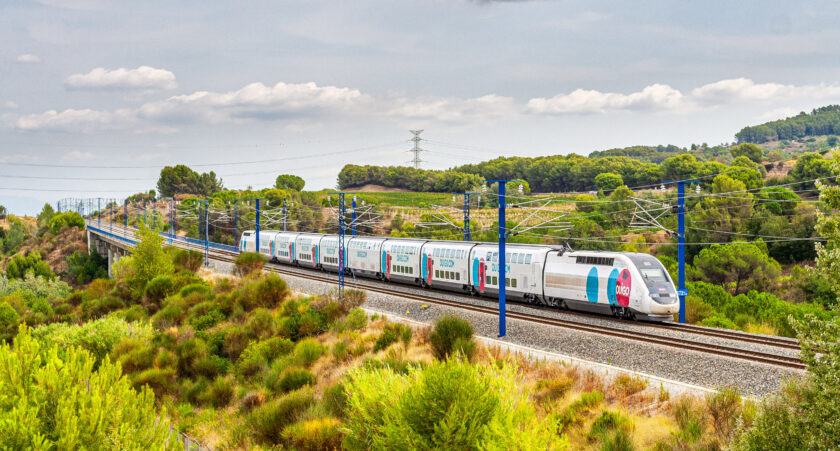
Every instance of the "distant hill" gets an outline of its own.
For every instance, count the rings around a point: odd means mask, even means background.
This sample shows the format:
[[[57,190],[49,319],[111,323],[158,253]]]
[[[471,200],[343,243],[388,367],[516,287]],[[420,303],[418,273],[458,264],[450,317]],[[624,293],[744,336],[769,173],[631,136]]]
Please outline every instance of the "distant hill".
[[[840,135],[840,105],[831,105],[815,109],[810,113],[802,112],[795,116],[758,125],[745,127],[735,135],[739,143],[749,142],[759,144],[774,141],[785,141],[799,138],[834,135]]]
[[[692,145],[690,149],[669,144],[670,145],[645,146],[641,145],[597,151],[594,151],[589,154],[589,158],[619,157],[619,156],[632,158],[642,162],[660,164],[666,159],[686,153],[690,153],[700,161],[721,160],[727,161],[731,159],[727,146],[709,146],[704,143],[700,145]]]

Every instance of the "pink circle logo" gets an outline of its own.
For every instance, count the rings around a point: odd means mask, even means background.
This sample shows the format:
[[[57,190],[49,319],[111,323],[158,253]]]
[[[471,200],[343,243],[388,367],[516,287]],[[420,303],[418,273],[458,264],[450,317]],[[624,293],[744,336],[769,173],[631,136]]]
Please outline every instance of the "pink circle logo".
[[[616,300],[619,305],[625,307],[629,305],[632,282],[630,273],[627,269],[623,269],[618,278],[616,284]]]

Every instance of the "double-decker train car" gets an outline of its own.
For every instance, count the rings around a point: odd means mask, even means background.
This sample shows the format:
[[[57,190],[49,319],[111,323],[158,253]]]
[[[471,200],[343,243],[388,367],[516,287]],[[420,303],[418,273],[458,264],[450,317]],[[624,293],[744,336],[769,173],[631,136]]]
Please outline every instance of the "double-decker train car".
[[[629,319],[670,320],[679,310],[677,292],[666,270],[655,257],[640,253],[591,251],[570,251],[549,245],[508,244],[505,250],[505,280],[500,280],[498,245],[489,243],[374,237],[347,237],[345,241],[344,270],[357,276],[375,278],[391,282],[492,297],[498,296],[500,284],[505,283],[507,297],[535,304],[608,314]],[[292,232],[260,231],[260,252],[276,262],[337,272],[341,266],[338,237],[334,235]],[[243,252],[255,251],[255,231],[244,231],[238,248]]]

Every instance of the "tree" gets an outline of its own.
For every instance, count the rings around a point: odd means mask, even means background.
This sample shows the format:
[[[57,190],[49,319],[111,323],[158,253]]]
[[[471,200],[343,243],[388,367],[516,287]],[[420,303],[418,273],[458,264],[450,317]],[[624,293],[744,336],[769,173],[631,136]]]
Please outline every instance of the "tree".
[[[178,450],[183,448],[172,431],[165,410],[157,411],[153,392],[145,386],[139,393],[133,389],[130,380],[122,375],[119,365],[105,358],[95,371],[96,360],[89,352],[76,347],[60,350],[58,345],[44,346],[32,337],[26,326],[21,326],[13,344],[0,344],[0,391],[4,394],[0,409],[0,435],[5,449],[141,449]]]
[[[25,255],[19,254],[16,255],[7,263],[6,270],[7,277],[11,279],[23,279],[29,271],[35,276],[40,276],[52,280],[55,276],[47,263],[43,261],[40,254],[36,252],[29,252]]]
[[[290,189],[296,191],[302,191],[305,185],[305,181],[300,177],[295,175],[285,174],[280,174],[276,179],[275,188],[282,189]]]
[[[620,186],[624,185],[623,179],[621,175],[613,173],[601,173],[595,177],[594,181],[596,186],[599,190],[604,192],[605,194],[615,189]]]
[[[727,285],[734,295],[747,292],[751,289],[762,291],[769,287],[772,282],[780,273],[780,265],[773,259],[769,257],[765,246],[754,243],[731,243],[723,245],[715,244],[708,248],[702,250],[694,259],[694,265],[701,276],[700,280],[720,285]]]
[[[820,193],[819,198],[831,213],[825,214],[817,209],[817,221],[816,230],[819,235],[825,238],[825,243],[816,243],[817,256],[816,267],[831,284],[833,290],[840,300],[840,214],[836,213],[840,208],[840,185],[829,185],[818,182],[818,186]],[[840,152],[834,152],[831,168],[833,174],[840,174]]]
[[[833,174],[831,162],[818,153],[804,153],[798,158],[794,167],[789,174],[794,181],[805,182],[797,186],[797,190],[814,189],[815,185],[814,179],[825,179]]]
[[[193,194],[208,197],[223,189],[223,184],[221,179],[212,171],[200,174],[184,165],[177,165],[173,167],[167,166],[162,169],[157,184],[157,190],[161,197],[171,197],[176,194]]]
[[[753,195],[747,192],[743,182],[731,178],[727,175],[719,175],[714,178],[711,188],[712,193],[721,196],[706,196],[693,208],[689,219],[691,224],[696,224],[690,231],[690,241],[697,242],[727,242],[732,237],[745,230],[746,221],[752,217],[754,203]]]
[[[157,232],[142,224],[140,229],[136,231],[137,239],[137,245],[132,254],[131,259],[131,265],[134,271],[134,278],[133,282],[136,288],[142,292],[149,281],[158,276],[165,275],[170,275],[174,272],[174,267],[170,258],[166,253],[163,247],[164,238]]]
[[[730,152],[734,159],[742,156],[746,157],[752,161],[758,163],[762,162],[763,153],[763,149],[755,144],[751,143],[744,143],[737,145],[730,148]]]
[[[45,203],[41,211],[37,217],[37,224],[38,232],[41,233],[46,230],[49,226],[50,221],[55,213],[54,209],[49,203]]]
[[[85,226],[84,219],[78,213],[70,211],[71,212],[65,212],[54,214],[49,221],[49,230],[55,235],[59,234],[64,227],[76,227],[81,230],[83,230]]]
[[[702,167],[702,163],[698,162],[694,156],[689,154],[683,154],[681,155],[669,158],[664,161],[661,166],[664,177],[669,180],[687,180],[695,177]]]

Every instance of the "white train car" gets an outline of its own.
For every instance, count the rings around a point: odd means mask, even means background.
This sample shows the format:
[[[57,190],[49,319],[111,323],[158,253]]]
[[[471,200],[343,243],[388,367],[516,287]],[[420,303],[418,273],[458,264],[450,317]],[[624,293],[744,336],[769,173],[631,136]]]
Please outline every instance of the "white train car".
[[[421,264],[421,249],[427,240],[405,239],[388,239],[382,243],[381,249],[382,269],[381,277],[386,280],[391,280],[399,282],[417,283],[423,286],[426,286],[426,281],[422,279]]]
[[[346,257],[346,267],[354,274],[362,276],[377,277],[381,277],[384,260],[381,253],[383,243],[387,240],[386,238],[364,237],[354,237],[346,243],[347,254]]]
[[[325,235],[320,242],[318,256],[318,264],[322,269],[338,273],[340,260],[339,259],[339,238],[335,235]]]
[[[318,249],[321,239],[325,236],[324,234],[304,233],[300,233],[295,237],[294,254],[295,263],[301,266],[313,268],[316,268],[318,264]]]
[[[281,263],[292,264],[294,261],[295,252],[294,251],[296,236],[300,234],[296,232],[280,232],[274,236],[274,260]]]
[[[256,235],[255,231],[246,231],[242,233],[239,243],[239,252],[256,252]]]
[[[259,233],[259,252],[265,256],[270,260],[274,260],[274,237],[281,232],[274,230],[261,230]]]
[[[480,244],[472,248],[470,259],[472,265],[471,280],[473,291],[480,294],[498,295],[500,283],[505,283],[507,297],[514,299],[520,299],[536,303],[541,303],[543,299],[543,267],[547,254],[552,251],[552,247],[539,245],[511,244],[506,246],[505,268],[505,281],[499,280],[499,250],[498,245],[488,244]]]
[[[421,275],[429,286],[470,292],[470,252],[477,243],[469,242],[447,241],[427,241],[421,250]]]
[[[674,313],[678,313],[679,305],[676,290],[665,269],[655,257],[646,254],[618,252],[578,251],[567,253],[550,253],[546,261],[545,274],[545,295],[550,305],[560,305],[576,310],[610,314],[627,318],[640,318],[662,320],[671,319]]]

